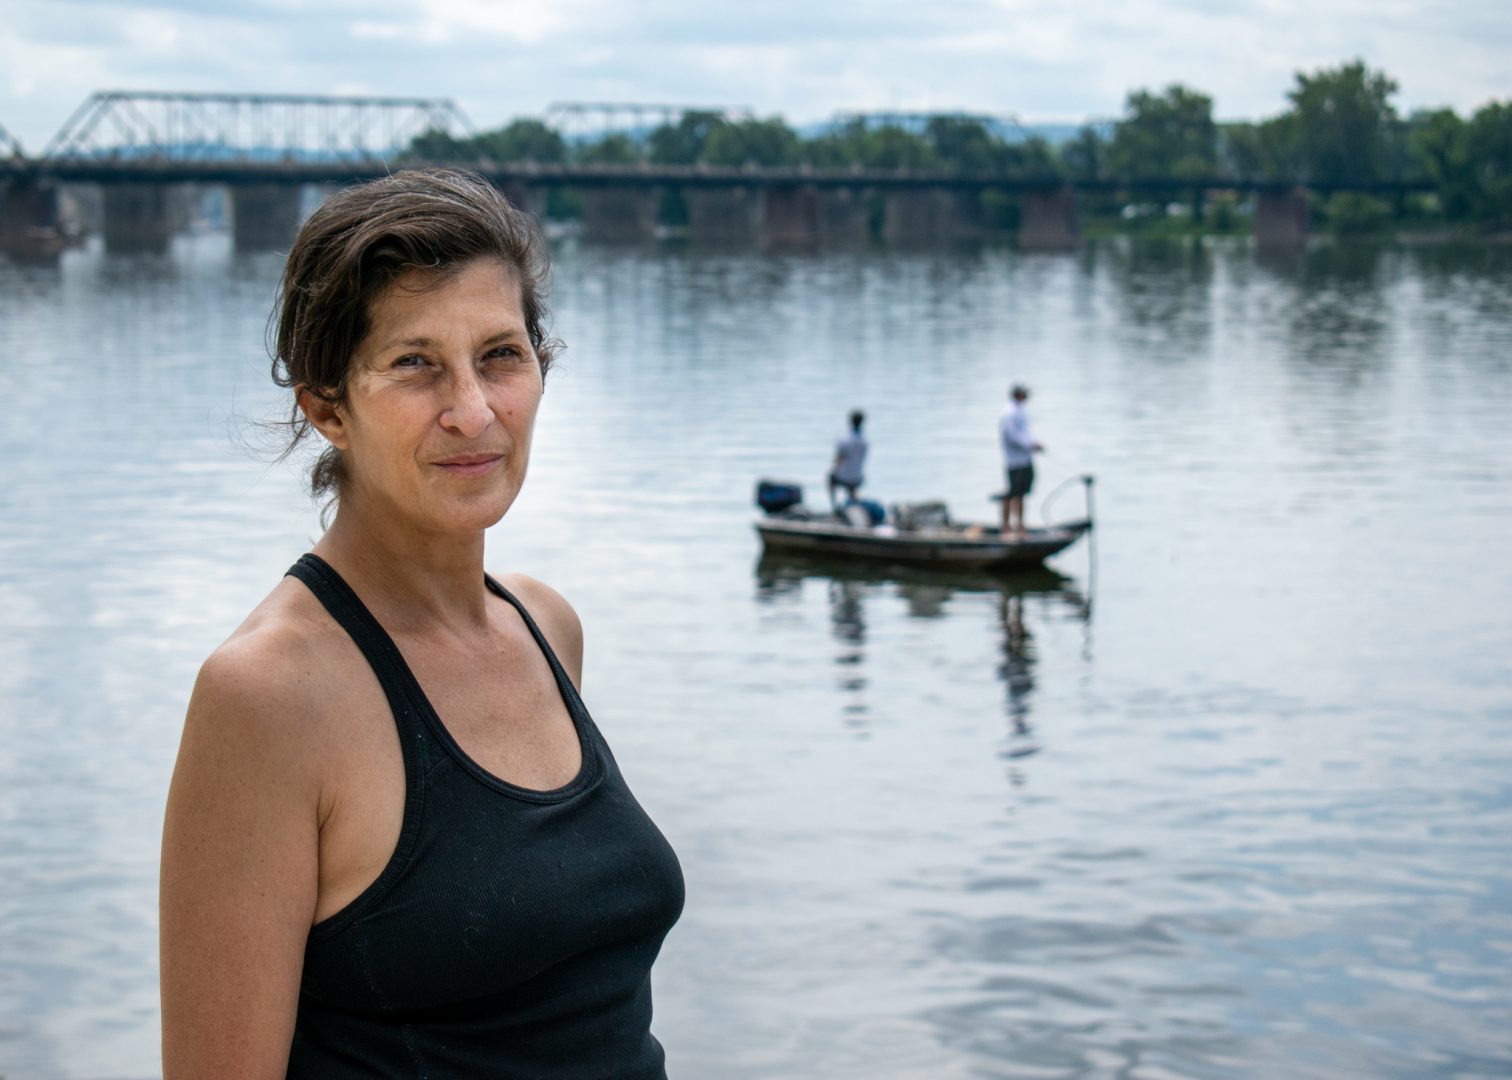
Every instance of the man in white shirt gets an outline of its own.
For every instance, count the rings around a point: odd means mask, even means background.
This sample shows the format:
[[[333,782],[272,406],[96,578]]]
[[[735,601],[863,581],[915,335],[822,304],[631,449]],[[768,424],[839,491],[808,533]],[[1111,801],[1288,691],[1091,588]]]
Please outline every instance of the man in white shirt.
[[[1034,477],[1033,454],[1044,450],[1043,446],[1034,439],[1025,403],[1030,393],[1024,385],[1014,385],[1010,392],[1010,399],[1001,414],[999,422],[1000,437],[1004,454],[1008,486],[1003,501],[1003,534],[1007,537],[1022,537],[1026,532],[1023,508],[1024,499],[1032,488]]]
[[[867,442],[862,433],[865,413],[856,409],[850,415],[851,432],[837,441],[834,461],[828,478],[831,503],[838,513],[840,506],[836,496],[837,488],[844,488],[848,494],[847,502],[854,501],[863,481],[863,467],[868,448]]]

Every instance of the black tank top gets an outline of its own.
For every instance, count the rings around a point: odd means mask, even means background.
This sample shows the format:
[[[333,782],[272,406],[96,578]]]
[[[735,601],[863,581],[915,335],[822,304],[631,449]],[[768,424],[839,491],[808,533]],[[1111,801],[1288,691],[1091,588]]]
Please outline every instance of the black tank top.
[[[430,704],[393,641],[346,583],[321,559],[307,553],[291,569],[359,646],[387,694],[402,747],[407,788],[400,838],[379,877],[351,903],[310,929],[288,1077],[315,1080],[373,1077],[564,1080],[665,1078],[663,1049],[649,1031],[652,1013],[650,970],[664,937],[681,912],[685,889],[676,855],[631,794],[571,681],[526,609],[500,584],[487,577],[487,588],[515,607],[548,661],[581,742],[581,772],[564,787],[546,792],[516,787],[488,773],[461,751]]]

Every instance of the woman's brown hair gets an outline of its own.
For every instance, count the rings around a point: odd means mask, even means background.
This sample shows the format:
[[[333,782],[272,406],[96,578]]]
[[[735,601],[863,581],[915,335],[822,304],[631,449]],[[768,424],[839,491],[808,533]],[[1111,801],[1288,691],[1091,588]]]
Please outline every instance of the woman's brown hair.
[[[498,190],[477,175],[449,170],[410,170],[345,189],[324,202],[301,227],[286,263],[281,283],[272,374],[275,384],[294,391],[285,457],[313,431],[298,405],[298,393],[304,389],[331,403],[345,405],[352,357],[368,331],[372,305],[397,278],[413,270],[446,278],[477,258],[494,258],[510,268],[518,283],[526,331],[545,375],[561,345],[544,330],[549,259],[543,238],[533,219],[510,204]],[[339,496],[344,477],[340,452],[328,445],[310,468],[311,494]]]

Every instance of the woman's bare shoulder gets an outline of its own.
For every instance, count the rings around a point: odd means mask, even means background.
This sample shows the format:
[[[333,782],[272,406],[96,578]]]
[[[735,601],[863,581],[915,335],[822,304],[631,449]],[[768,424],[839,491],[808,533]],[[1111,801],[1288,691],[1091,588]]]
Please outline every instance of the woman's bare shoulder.
[[[287,577],[205,661],[197,677],[188,719],[223,727],[248,725],[285,737],[296,738],[314,731],[311,722],[329,699],[330,674],[351,644],[337,632],[320,603],[299,583]]]
[[[526,607],[575,681],[580,684],[583,652],[583,632],[578,615],[567,599],[549,585],[523,574],[508,574],[497,579]]]

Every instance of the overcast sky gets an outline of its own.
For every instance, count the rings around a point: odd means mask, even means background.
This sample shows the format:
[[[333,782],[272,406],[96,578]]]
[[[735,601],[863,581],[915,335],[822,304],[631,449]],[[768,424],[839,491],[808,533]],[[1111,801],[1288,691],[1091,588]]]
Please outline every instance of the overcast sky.
[[[1358,57],[1399,80],[1399,108],[1448,105],[1465,114],[1489,100],[1512,98],[1512,4],[1499,0],[944,0],[718,2],[701,0],[314,0],[315,14],[300,0],[0,0],[0,123],[36,153],[93,89],[347,93],[452,97],[480,129],[568,100],[746,106],[802,124],[840,111],[961,109],[1041,121],[1115,117],[1128,90],[1180,81],[1211,94],[1220,119],[1256,118],[1280,111],[1294,74]]]

